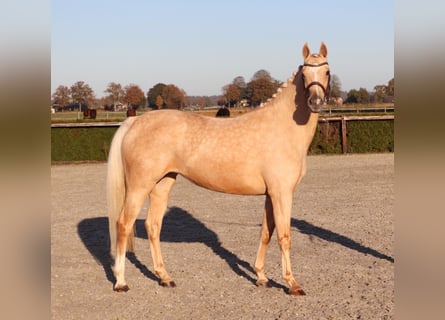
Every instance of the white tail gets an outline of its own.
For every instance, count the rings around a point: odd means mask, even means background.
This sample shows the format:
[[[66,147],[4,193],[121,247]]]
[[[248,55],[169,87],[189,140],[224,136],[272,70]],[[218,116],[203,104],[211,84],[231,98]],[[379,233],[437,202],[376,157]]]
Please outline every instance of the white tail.
[[[125,177],[122,159],[121,148],[123,139],[128,130],[131,126],[136,118],[137,117],[131,117],[124,121],[114,135],[111,145],[109,153],[107,169],[107,198],[109,223],[110,243],[110,253],[115,258],[117,234],[117,221],[122,211],[125,197]],[[134,252],[134,233],[131,233],[128,238],[127,247],[127,251]]]

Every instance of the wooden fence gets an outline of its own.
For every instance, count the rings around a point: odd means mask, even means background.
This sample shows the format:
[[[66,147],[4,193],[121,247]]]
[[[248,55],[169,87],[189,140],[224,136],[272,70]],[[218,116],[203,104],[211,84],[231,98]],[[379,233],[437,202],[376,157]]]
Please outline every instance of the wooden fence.
[[[345,155],[347,152],[347,121],[364,121],[387,120],[394,120],[394,115],[381,115],[379,116],[349,116],[333,117],[321,118],[319,119],[319,123],[339,121],[341,122],[341,135],[342,151]]]
[[[385,105],[387,104],[366,106],[360,105],[349,104],[341,107],[329,105],[323,110],[324,114],[331,116],[341,114],[360,114],[367,113],[365,114],[380,113],[394,113],[395,109],[394,105]],[[56,112],[51,114],[51,121],[75,121],[84,119],[83,112],[75,111],[65,111],[63,112]],[[126,118],[126,111],[113,111],[97,110],[97,120],[102,120],[106,121],[113,120],[122,120]],[[183,111],[203,113],[207,115],[216,111],[216,110],[221,107],[217,106],[200,109],[186,108]],[[247,110],[247,112],[252,109],[248,107],[244,108],[238,108],[234,107],[229,109],[234,112],[241,110]],[[150,111],[136,111],[137,115],[141,115],[144,113]]]

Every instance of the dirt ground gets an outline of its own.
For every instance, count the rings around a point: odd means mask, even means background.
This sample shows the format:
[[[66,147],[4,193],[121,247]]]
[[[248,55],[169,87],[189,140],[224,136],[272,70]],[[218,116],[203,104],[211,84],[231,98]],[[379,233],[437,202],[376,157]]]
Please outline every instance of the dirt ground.
[[[394,154],[371,154],[367,155],[308,156],[308,173],[294,195],[292,218],[292,241],[291,258],[294,275],[305,291],[307,296],[295,297],[288,295],[281,274],[281,258],[275,235],[269,248],[266,260],[266,271],[274,286],[269,289],[256,287],[253,266],[258,246],[264,196],[236,196],[212,192],[195,186],[183,178],[179,178],[172,192],[162,232],[161,245],[167,270],[177,283],[177,288],[161,288],[154,273],[144,225],[145,209],[141,213],[136,223],[136,254],[128,256],[126,263],[126,278],[131,291],[119,294],[112,290],[113,280],[108,253],[108,224],[106,214],[105,179],[106,163],[86,164],[53,165],[51,169],[51,259],[51,313],[53,319],[394,319]]]

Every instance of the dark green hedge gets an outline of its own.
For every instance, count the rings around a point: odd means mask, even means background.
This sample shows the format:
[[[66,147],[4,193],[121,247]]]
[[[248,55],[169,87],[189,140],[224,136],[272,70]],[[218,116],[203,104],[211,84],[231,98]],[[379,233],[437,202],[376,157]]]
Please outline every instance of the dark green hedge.
[[[309,149],[309,154],[343,153],[342,152],[340,123],[341,121],[336,121],[330,122],[319,123],[316,130],[315,134]]]
[[[51,161],[67,161],[106,160],[113,135],[117,129],[117,127],[92,127],[88,128],[51,128]]]
[[[373,120],[361,121],[356,120],[352,121],[347,121],[347,153],[362,153],[385,152],[394,152],[394,120]],[[342,153],[341,128],[341,121],[334,121],[332,122],[319,123],[309,150],[309,154]]]
[[[361,153],[384,152],[394,152],[394,120],[388,120],[384,121],[380,120],[374,121],[347,121],[347,145],[348,153]]]
[[[118,127],[92,127],[88,128],[51,128],[51,157],[52,161],[102,161],[107,159],[111,140]],[[347,121],[347,143],[348,153],[394,152],[394,120],[379,120],[377,121]],[[341,133],[341,124],[339,120],[331,122],[319,123],[309,150],[309,154],[338,154],[342,153]]]

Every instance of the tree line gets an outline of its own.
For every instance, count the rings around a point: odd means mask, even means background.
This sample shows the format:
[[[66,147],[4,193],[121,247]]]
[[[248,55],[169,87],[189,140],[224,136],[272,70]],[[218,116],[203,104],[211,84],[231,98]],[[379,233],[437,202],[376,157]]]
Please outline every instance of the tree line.
[[[104,92],[105,96],[97,99],[91,87],[83,81],[78,81],[70,87],[62,85],[58,86],[52,96],[52,106],[58,110],[84,110],[88,108],[102,108],[115,111],[121,109],[124,105],[128,109],[139,109],[148,107],[154,109],[182,109],[187,106],[201,108],[216,105],[228,107],[247,106],[255,107],[268,100],[283,83],[273,78],[267,70],[262,69],[255,72],[247,84],[243,76],[236,76],[232,82],[222,87],[222,95],[216,96],[188,96],[184,90],[173,84],[158,83],[148,90],[146,94],[137,84],[131,84],[124,86],[115,82],[110,82]],[[338,76],[333,74],[331,78],[331,91],[329,104],[346,103],[368,103],[383,102],[394,97],[394,77],[385,85],[376,85],[373,92],[368,92],[365,88],[353,89],[348,92],[341,91],[341,82]]]
[[[75,110],[83,110],[87,108],[97,108],[102,107],[107,110],[111,110],[115,111],[121,108],[125,105],[127,109],[137,109],[148,106],[154,109],[168,108],[175,109],[181,109],[184,107],[186,94],[183,90],[172,84],[165,84],[159,83],[149,90],[146,96],[143,90],[137,84],[131,84],[124,87],[120,83],[110,82],[105,90],[106,96],[97,99],[91,87],[83,81],[78,81],[70,87],[62,85],[58,86],[52,96],[52,106],[59,110],[64,110],[68,109]]]
[[[376,85],[373,92],[369,92],[364,88],[352,89],[348,92],[346,96],[345,103],[355,103],[362,104],[369,103],[394,102],[394,77],[388,81],[387,85]]]

